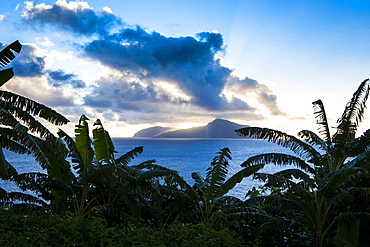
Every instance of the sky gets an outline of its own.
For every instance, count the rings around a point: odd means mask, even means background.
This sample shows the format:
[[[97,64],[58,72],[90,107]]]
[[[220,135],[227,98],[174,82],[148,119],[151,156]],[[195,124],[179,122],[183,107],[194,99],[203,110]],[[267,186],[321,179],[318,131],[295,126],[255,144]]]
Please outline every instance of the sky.
[[[242,124],[277,129],[293,135],[304,129],[317,131],[311,102],[321,99],[324,103],[331,126],[335,126],[347,103],[362,81],[370,76],[370,1],[342,0],[227,0],[176,0],[129,1],[123,0],[92,0],[88,1],[44,0],[34,1],[0,0],[0,48],[18,39],[23,45],[22,50],[9,66],[14,68],[15,76],[1,88],[23,95],[53,108],[69,119],[70,123],[60,128],[72,134],[80,116],[84,114],[93,122],[98,118],[113,137],[129,137],[141,129],[156,126],[183,128],[204,125],[216,118],[222,118]],[[367,110],[359,132],[368,130],[370,114]],[[54,131],[60,127],[48,126]]]

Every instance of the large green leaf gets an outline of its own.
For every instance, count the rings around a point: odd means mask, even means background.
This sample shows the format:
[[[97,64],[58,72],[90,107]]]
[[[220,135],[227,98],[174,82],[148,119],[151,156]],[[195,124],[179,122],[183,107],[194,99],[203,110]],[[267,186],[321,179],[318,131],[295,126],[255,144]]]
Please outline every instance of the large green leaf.
[[[77,171],[77,173],[79,173],[83,171],[83,166],[82,159],[76,147],[76,145],[75,140],[62,130],[60,128],[57,133],[60,138],[62,138],[65,142],[69,150],[69,157],[71,157],[71,161],[76,164],[75,168]]]
[[[128,152],[119,157],[120,158],[115,159],[115,164],[127,165],[135,158],[140,154],[143,152],[143,146],[138,146],[140,147],[136,147]]]
[[[191,175],[195,182],[195,184],[198,188],[203,189],[207,186],[206,182],[199,172],[192,172]]]
[[[98,118],[94,124],[95,128],[93,131],[93,137],[94,141],[93,141],[95,157],[98,162],[103,165],[113,165],[115,162],[114,156],[115,150],[114,145],[110,137],[108,132],[104,129],[102,124],[100,120]]]
[[[254,166],[250,166],[243,169],[232,176],[223,183],[217,192],[216,197],[220,197],[225,195],[226,194],[232,189],[245,178],[250,176],[262,168],[263,168],[263,165],[252,165]]]
[[[94,151],[91,146],[92,141],[91,140],[89,134],[89,130],[87,120],[89,119],[84,115],[82,115],[79,120],[79,124],[75,126],[75,138],[76,148],[78,152],[80,155],[82,161],[82,165],[81,169],[77,172],[81,173],[91,168],[93,164],[94,152]]]
[[[344,167],[346,168],[341,168],[334,171],[332,171],[328,173],[323,177],[322,181],[319,185],[317,193],[326,195],[330,192],[337,188],[346,184],[346,183],[351,185],[352,186],[357,183],[360,179],[362,175],[361,172],[362,169],[359,167]]]
[[[228,173],[228,165],[229,167],[228,159],[231,159],[230,153],[231,154],[230,150],[228,148],[224,148],[217,152],[218,155],[212,160],[211,165],[207,170],[206,177],[207,188],[204,190],[205,198],[208,200],[212,200],[217,197],[218,191],[225,181]]]

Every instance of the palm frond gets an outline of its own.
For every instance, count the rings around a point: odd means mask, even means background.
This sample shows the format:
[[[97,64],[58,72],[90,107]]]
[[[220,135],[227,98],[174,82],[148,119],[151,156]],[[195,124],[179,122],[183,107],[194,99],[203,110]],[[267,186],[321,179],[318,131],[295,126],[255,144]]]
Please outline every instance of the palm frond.
[[[167,198],[171,197],[180,203],[187,204],[191,204],[195,203],[194,199],[196,198],[192,195],[190,195],[184,191],[178,189],[171,186],[160,186],[159,189],[161,195]]]
[[[15,57],[14,53],[11,51],[14,51],[18,53],[21,51],[22,46],[18,40],[15,41],[9,44],[0,51],[0,66],[3,67],[11,62]]]
[[[71,189],[70,185],[61,180],[43,173],[32,172],[34,173],[23,173],[16,176],[11,179],[18,187],[24,191],[29,190],[35,193],[41,197],[46,200],[50,200],[53,198],[52,191],[53,190],[68,191],[72,190]]]
[[[115,164],[118,164],[127,165],[135,158],[140,154],[143,152],[143,146],[138,146],[140,147],[135,147],[135,148],[119,157],[120,158],[115,159]]]
[[[356,91],[353,95],[352,99],[348,102],[342,115],[337,121],[338,125],[337,130],[333,138],[334,142],[339,145],[343,145],[346,141],[350,141],[351,138],[353,138],[357,130],[358,125],[362,120],[365,108],[366,108],[366,102],[368,98],[369,92],[369,79],[365,79],[360,85]]]
[[[252,138],[264,140],[275,143],[289,149],[300,156],[306,159],[319,159],[320,153],[313,148],[313,147],[293,136],[280,131],[275,130],[266,128],[254,127],[248,127],[236,130],[236,132],[240,135]]]
[[[199,172],[192,172],[191,175],[195,182],[195,184],[198,188],[202,189],[206,188],[207,183],[206,182],[204,178],[203,178]]]
[[[311,131],[307,130],[302,130],[296,135],[312,145],[314,145],[318,146],[323,150],[328,151],[330,148],[331,143],[330,141],[326,141],[326,142],[322,139],[315,133]]]
[[[4,180],[7,180],[12,178],[18,174],[17,170],[5,159],[5,154],[4,156],[3,150],[4,149],[0,148],[0,178]]]
[[[6,136],[18,143],[19,143],[24,147],[29,150],[32,155],[34,156],[36,161],[40,163],[40,164],[43,169],[46,169],[51,166],[47,158],[42,151],[39,145],[38,146],[37,138],[29,134],[26,127],[20,124],[17,124],[14,129],[0,128],[0,132],[2,132],[6,134]]]
[[[14,205],[14,202],[22,202],[26,203],[31,204],[30,207],[33,204],[37,204],[43,206],[47,206],[47,203],[42,200],[41,200],[36,197],[29,194],[24,193],[20,192],[9,192],[4,196],[0,198],[0,204],[4,204],[3,205],[4,208],[9,208]],[[5,203],[5,207],[4,206]]]
[[[6,68],[8,69],[4,69],[0,70],[0,86],[4,85],[7,81],[9,81],[14,75],[13,68]]]
[[[231,159],[231,153],[229,149],[228,148],[224,148],[217,152],[218,155],[213,159],[209,168],[207,168],[206,179],[207,187],[204,192],[207,199],[210,200],[217,197],[218,191],[219,189],[223,184],[226,179],[226,177],[228,173],[228,165],[229,167],[228,159]]]
[[[262,154],[253,156],[249,158],[240,165],[243,167],[247,167],[255,165],[262,165],[271,164],[279,166],[286,165],[292,165],[297,167],[312,174],[316,173],[315,172],[314,168],[313,168],[303,160],[298,157],[292,155],[280,153],[268,153],[266,154]]]
[[[70,160],[75,164],[74,168],[76,169],[78,174],[80,174],[83,170],[83,165],[81,156],[76,147],[76,144],[73,138],[71,137],[66,133],[63,130],[59,129],[57,133],[60,138],[66,143],[69,150],[69,157],[73,158]]]
[[[364,153],[370,149],[370,129],[366,131],[360,136],[353,141],[353,145],[350,148],[348,152],[348,156],[351,157],[356,157],[356,156],[361,154]]]
[[[348,187],[350,188],[346,188],[339,193],[337,193],[331,198],[330,199],[330,203],[339,207],[344,208],[345,208],[353,202],[355,198],[365,197],[369,197],[370,195],[370,188],[366,187]]]
[[[0,146],[10,151],[20,154],[31,154],[31,151],[16,141],[20,141],[17,137],[17,136],[14,130],[9,128],[0,127],[0,136],[4,138],[0,138]]]
[[[53,124],[58,125],[62,125],[66,124],[70,121],[67,119],[62,115],[50,108],[44,105],[30,99],[17,94],[15,94],[11,92],[0,90],[0,99],[11,103],[16,107],[17,107],[30,114],[36,116],[40,117],[48,121]]]
[[[53,136],[51,132],[42,124],[37,120],[29,113],[25,111],[18,107],[15,107],[12,103],[2,100],[0,100],[0,122],[4,125],[10,126],[14,127],[17,123],[19,123],[18,119],[23,122],[32,133],[37,133],[39,136],[44,137],[49,137]]]
[[[320,134],[324,137],[325,141],[325,143],[329,146],[331,146],[331,138],[329,126],[325,110],[324,106],[321,100],[317,100],[312,103],[314,108],[314,112],[316,120],[316,124],[320,125],[319,126],[318,129]]]
[[[345,185],[347,186],[356,184],[360,180],[362,176],[360,167],[348,167],[344,168],[341,168],[330,172],[325,175],[322,180],[318,187],[317,193],[320,194],[325,194],[341,186]]]
[[[270,195],[266,196],[262,196],[252,197],[246,200],[244,203],[246,206],[251,205],[269,205],[284,209],[285,210],[300,210],[301,208],[301,204],[296,201],[287,199],[286,198]]]
[[[315,179],[311,178],[308,174],[299,169],[286,169],[275,173],[274,174],[289,180],[294,179],[301,181],[307,185],[306,188],[311,188],[315,187]],[[300,185],[302,188],[301,184]]]
[[[353,159],[347,162],[343,167],[344,168],[360,167],[363,168],[363,172],[367,172],[368,174],[370,167],[369,168],[370,156],[370,149],[368,149],[368,150],[358,155]]]
[[[300,196],[301,197],[310,197],[310,195],[308,191],[303,187],[301,185],[294,182],[287,178],[283,177],[276,173],[275,174],[261,173],[255,173],[254,179],[259,179],[265,182],[265,186],[268,187],[275,187],[280,188],[283,190],[287,189],[289,191]]]
[[[216,197],[220,197],[225,195],[226,194],[232,189],[245,178],[250,176],[262,168],[264,167],[261,165],[252,165],[254,166],[249,166],[245,168],[233,175],[222,184],[218,190],[216,194]]]

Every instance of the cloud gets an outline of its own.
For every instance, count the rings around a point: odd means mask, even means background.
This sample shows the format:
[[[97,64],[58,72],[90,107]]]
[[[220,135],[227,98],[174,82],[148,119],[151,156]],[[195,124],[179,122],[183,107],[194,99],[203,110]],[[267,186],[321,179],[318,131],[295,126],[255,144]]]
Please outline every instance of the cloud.
[[[75,106],[74,99],[75,101],[75,95],[68,95],[68,92],[60,88],[50,88],[45,81],[43,77],[37,78],[33,78],[30,80],[26,78],[19,77],[15,77],[5,84],[4,89],[24,96],[46,105],[50,107],[66,107]]]
[[[101,12],[97,13],[89,6],[87,2],[79,1],[71,1],[67,3],[65,0],[59,0],[53,5],[40,4],[36,5],[32,2],[25,2],[25,6],[22,15],[23,19],[28,23],[39,27],[43,27],[50,24],[62,29],[73,32],[76,34],[87,35],[100,34],[98,35],[106,36],[112,27],[122,24],[122,21],[105,8]]]
[[[96,86],[89,95],[85,96],[84,101],[84,105],[96,108],[108,108],[117,112],[126,111],[150,112],[155,111],[157,107],[156,105],[165,103],[174,104],[180,104],[181,100],[173,96],[172,97],[160,87],[149,81],[145,86],[126,77],[111,77],[103,77],[98,81]],[[185,103],[185,100],[181,102]]]
[[[265,85],[259,83],[255,80],[248,78],[241,80],[237,77],[233,76],[234,77],[230,77],[225,89],[227,91],[240,96],[252,95],[259,103],[268,109],[271,115],[275,116],[282,115],[287,115],[282,112],[279,108],[277,104],[277,95],[273,94],[272,90]]]
[[[16,76],[23,77],[38,77],[44,74],[45,72],[45,57],[41,55],[38,54],[40,50],[39,49],[36,45],[28,44],[23,44],[22,49],[19,55],[17,55],[17,58],[11,62],[11,66],[14,68],[14,72]]]
[[[183,116],[192,114],[220,116],[220,115],[245,116],[249,118],[261,119],[260,115],[255,114],[256,109],[251,106],[246,95],[254,98],[273,115],[283,115],[277,104],[277,97],[269,87],[249,78],[241,79],[233,75],[231,69],[221,64],[219,57],[225,50],[222,34],[215,32],[200,32],[193,37],[167,37],[155,31],[149,32],[138,26],[132,27],[123,22],[119,17],[115,16],[110,8],[104,7],[101,12],[97,12],[85,2],[59,0],[53,5],[37,4],[27,2],[23,12],[23,18],[25,22],[37,27],[52,26],[59,30],[70,32],[75,36],[86,36],[81,41],[79,48],[80,56],[103,65],[115,76],[106,75],[95,82],[95,86],[83,97],[84,106],[93,108],[102,113],[111,111],[136,113],[150,113],[151,117],[159,118],[158,114],[177,114]],[[73,74],[67,74],[61,70],[48,71],[49,84],[57,88],[65,85],[69,85],[75,88],[82,88],[87,86]]]
[[[66,85],[70,85],[72,88],[79,89],[87,87],[84,81],[77,79],[78,76],[74,74],[67,74],[63,71],[61,70],[57,70],[55,71],[49,71],[48,74],[48,83],[54,87],[61,87]]]
[[[102,40],[95,40],[84,46],[85,55],[90,58],[99,61],[106,66],[121,71],[133,74],[141,80],[151,79],[152,81],[159,80],[165,81],[172,84],[191,98],[191,103],[208,110],[225,110],[238,108],[240,110],[247,110],[252,109],[246,104],[236,100],[228,101],[222,96],[222,92],[226,83],[232,72],[229,68],[222,66],[219,61],[215,56],[218,51],[222,51],[223,40],[221,34],[204,32],[198,34],[200,41],[192,37],[182,37],[176,38],[163,36],[156,32],[149,33],[139,27],[135,28],[127,28]],[[232,102],[238,102],[233,106]]]

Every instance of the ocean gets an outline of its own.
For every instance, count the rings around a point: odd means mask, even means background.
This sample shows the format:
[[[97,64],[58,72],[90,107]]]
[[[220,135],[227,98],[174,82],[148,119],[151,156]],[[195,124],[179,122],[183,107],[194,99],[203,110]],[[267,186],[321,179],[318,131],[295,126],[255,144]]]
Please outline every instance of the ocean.
[[[275,144],[260,140],[242,139],[172,139],[142,138],[112,138],[117,152],[115,156],[117,158],[135,147],[140,146],[144,146],[144,152],[132,161],[129,165],[135,165],[147,160],[155,159],[157,164],[177,171],[191,185],[194,183],[191,177],[191,172],[199,172],[205,178],[206,171],[217,152],[226,147],[230,149],[232,158],[229,162],[229,177],[242,169],[240,165],[248,158],[255,155],[265,153],[277,153],[282,152],[292,154],[289,150]],[[43,172],[39,164],[35,162],[32,156],[17,154],[4,150],[7,161],[15,167],[19,173],[30,172]],[[251,178],[246,178],[228,193],[231,195],[243,199],[248,190],[262,183]],[[20,191],[15,185],[7,181],[0,180],[0,187],[8,191]],[[262,171],[272,173],[289,167],[278,167],[271,165],[267,165]]]

